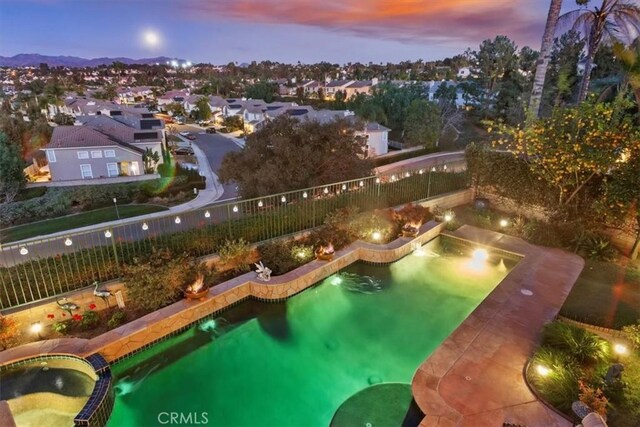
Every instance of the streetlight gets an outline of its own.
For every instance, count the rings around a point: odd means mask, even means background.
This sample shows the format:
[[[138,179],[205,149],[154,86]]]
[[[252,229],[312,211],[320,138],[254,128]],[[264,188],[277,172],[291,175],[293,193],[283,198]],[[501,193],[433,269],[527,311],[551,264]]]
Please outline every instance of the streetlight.
[[[117,216],[117,219],[120,220],[119,211],[118,212],[117,201],[117,197],[116,199],[114,196],[113,201],[115,208]]]

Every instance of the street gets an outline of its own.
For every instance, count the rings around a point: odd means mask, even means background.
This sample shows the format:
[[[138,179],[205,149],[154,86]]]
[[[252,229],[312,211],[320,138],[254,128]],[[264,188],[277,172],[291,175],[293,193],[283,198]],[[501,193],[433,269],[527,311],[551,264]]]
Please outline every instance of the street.
[[[240,151],[240,147],[230,139],[218,134],[208,134],[200,128],[188,125],[175,125],[177,132],[188,131],[195,135],[196,139],[190,142],[196,145],[204,152],[214,173],[218,175],[218,170],[226,153],[234,151]],[[235,198],[238,196],[235,185],[223,184],[224,192],[219,201]]]

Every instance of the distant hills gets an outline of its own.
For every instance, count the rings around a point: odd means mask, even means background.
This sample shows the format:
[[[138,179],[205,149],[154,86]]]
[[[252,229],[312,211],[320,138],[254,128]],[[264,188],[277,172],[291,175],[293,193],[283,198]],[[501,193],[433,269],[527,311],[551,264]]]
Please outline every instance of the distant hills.
[[[70,67],[93,67],[101,65],[109,65],[117,61],[128,65],[137,64],[153,64],[158,63],[163,64],[175,58],[169,58],[164,56],[152,58],[133,59],[124,57],[117,57],[113,58],[105,57],[89,59],[71,56],[52,56],[36,54],[19,54],[11,57],[0,56],[0,66],[18,67],[31,66],[37,67],[42,63],[46,63],[51,67],[59,66]]]

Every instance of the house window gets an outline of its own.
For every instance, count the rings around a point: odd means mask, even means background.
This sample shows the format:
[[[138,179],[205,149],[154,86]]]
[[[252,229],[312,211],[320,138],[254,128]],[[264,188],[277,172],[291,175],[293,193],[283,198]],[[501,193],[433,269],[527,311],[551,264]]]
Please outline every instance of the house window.
[[[104,156],[107,158],[114,158],[116,157],[115,152],[115,150],[105,150],[104,152]]]
[[[77,154],[78,159],[88,159],[89,157],[89,152],[87,151],[78,151]]]
[[[118,176],[119,174],[117,163],[107,163],[107,169],[109,178],[110,177]]]
[[[80,166],[82,179],[93,178],[92,169],[90,164],[81,164]]]
[[[140,175],[140,173],[139,166],[137,161],[133,161],[132,163],[131,161],[131,175]]]
[[[91,158],[102,158],[102,151],[98,150],[94,150],[96,151],[91,151]]]
[[[55,151],[51,150],[47,150],[46,152],[48,161],[49,163],[53,163],[56,162],[56,158]]]

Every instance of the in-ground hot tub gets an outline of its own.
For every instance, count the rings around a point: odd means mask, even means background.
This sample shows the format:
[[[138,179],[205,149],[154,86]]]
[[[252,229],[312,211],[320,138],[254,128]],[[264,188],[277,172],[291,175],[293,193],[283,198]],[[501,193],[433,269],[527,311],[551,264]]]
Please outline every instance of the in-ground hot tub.
[[[0,367],[0,425],[14,425],[18,427],[63,426],[84,425],[99,426],[105,424],[107,419],[100,416],[103,411],[109,414],[113,403],[110,368],[101,356],[93,355],[86,359],[68,355],[48,355],[18,361]]]

